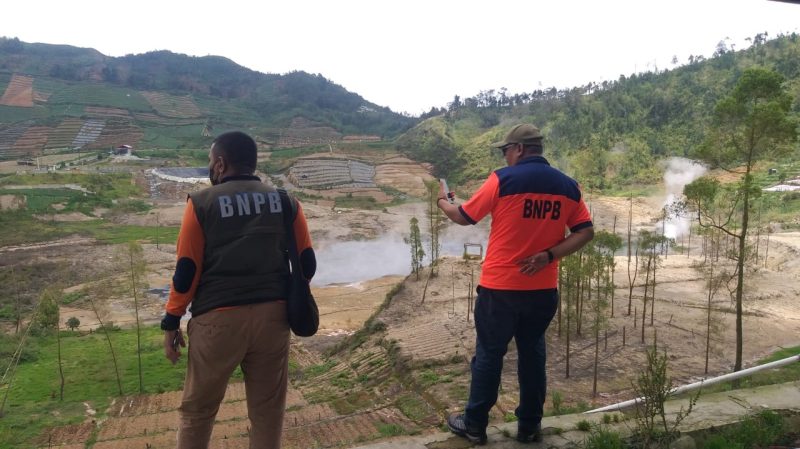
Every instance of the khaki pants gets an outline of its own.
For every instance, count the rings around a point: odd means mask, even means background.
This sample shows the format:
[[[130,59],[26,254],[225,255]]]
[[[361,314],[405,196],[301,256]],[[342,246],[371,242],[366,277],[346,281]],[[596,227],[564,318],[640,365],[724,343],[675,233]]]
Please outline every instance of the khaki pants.
[[[289,332],[285,301],[273,301],[225,310],[208,312],[198,317],[192,318],[188,324],[189,347],[187,372],[182,403],[179,409],[180,423],[178,434],[178,449],[206,449],[209,444],[215,418],[226,390],[229,378],[236,367],[241,366],[244,376],[250,426],[250,449],[279,449],[280,445],[286,397],[288,364]]]

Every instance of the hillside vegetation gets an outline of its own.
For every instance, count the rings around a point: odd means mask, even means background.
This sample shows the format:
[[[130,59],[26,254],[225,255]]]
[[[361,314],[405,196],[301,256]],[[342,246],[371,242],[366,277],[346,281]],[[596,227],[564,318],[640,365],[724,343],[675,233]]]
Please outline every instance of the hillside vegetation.
[[[721,43],[712,58],[690,56],[687,63],[670,70],[655,70],[563,90],[551,89],[511,95],[503,89],[486,91],[465,100],[456,96],[447,108],[433,109],[422,117],[427,119],[398,139],[398,146],[412,158],[432,163],[440,176],[445,176],[458,183],[481,180],[494,168],[503,165],[499,153],[489,151],[489,143],[500,140],[514,123],[532,122],[541,128],[545,136],[545,155],[549,160],[566,169],[586,187],[594,189],[616,189],[659,182],[663,170],[658,161],[669,156],[689,156],[704,141],[716,102],[729,91],[746,68],[762,65],[784,76],[787,90],[793,98],[792,111],[796,118],[800,110],[800,43],[797,33],[768,41],[761,33],[752,39],[753,45],[744,50],[733,51]]]
[[[33,44],[0,37],[0,159],[34,156],[59,150],[100,149],[126,144],[141,148],[197,148],[207,146],[212,136],[231,129],[245,129],[257,136],[261,144],[268,147],[293,147],[356,138],[380,139],[391,138],[408,129],[416,120],[372,103],[323,77],[299,71],[281,75],[256,72],[217,56],[195,57],[164,51],[110,58],[94,50],[61,45]]]

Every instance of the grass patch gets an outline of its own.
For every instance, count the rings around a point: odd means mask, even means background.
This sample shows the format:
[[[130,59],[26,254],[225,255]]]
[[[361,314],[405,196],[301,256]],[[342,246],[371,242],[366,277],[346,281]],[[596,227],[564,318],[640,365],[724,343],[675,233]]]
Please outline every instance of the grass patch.
[[[469,391],[468,387],[464,385],[458,384],[452,384],[448,389],[448,394],[451,399],[457,401],[466,401],[468,397]]]
[[[418,396],[410,393],[404,395],[397,399],[396,405],[404,415],[413,421],[421,421],[430,415],[431,411],[426,403]]]
[[[727,427],[719,433],[711,435],[697,447],[704,449],[746,449],[766,447],[779,442],[784,432],[783,418],[780,414],[767,410],[732,426]]]
[[[336,361],[329,360],[322,364],[314,365],[309,367],[304,370],[304,374],[306,377],[313,378],[328,372],[332,368],[336,365]]]
[[[351,388],[355,385],[355,381],[349,373],[345,371],[342,371],[333,376],[330,381],[331,384],[341,389],[347,389]]]
[[[627,447],[622,438],[618,433],[606,429],[598,428],[591,432],[591,434],[585,439],[582,447],[585,449],[624,449]]]
[[[448,374],[441,375],[433,370],[427,369],[420,373],[417,379],[420,386],[426,388],[436,384],[443,383],[448,383],[453,381],[452,376]]]
[[[86,297],[85,293],[81,291],[77,291],[75,292],[65,293],[60,302],[63,305],[68,305],[78,301]]]
[[[123,212],[147,210],[149,206],[144,207],[144,202],[140,200],[145,194],[133,181],[131,174],[116,174],[110,175],[100,174],[54,173],[32,174],[13,175],[0,178],[0,190],[4,186],[15,185],[19,186],[76,184],[90,192],[88,193],[72,189],[29,189],[17,190],[3,189],[4,193],[23,194],[27,197],[28,207],[32,212],[39,212],[50,211],[50,205],[57,203],[65,203],[64,212],[78,211],[88,215],[97,207],[113,208]],[[132,210],[130,204],[134,204]]]
[[[371,210],[378,209],[384,206],[383,204],[379,204],[373,197],[363,196],[355,196],[350,195],[342,197],[335,197],[335,207],[339,208],[360,209],[366,209]]]
[[[342,397],[334,396],[331,405],[336,412],[341,415],[348,415],[360,410],[363,410],[375,405],[377,398],[369,392],[365,391],[360,391],[356,392],[350,393]]]
[[[97,332],[90,334],[61,331],[63,369],[65,378],[64,399],[59,401],[59,383],[56,340],[55,335],[29,337],[23,358],[11,383],[3,418],[0,421],[0,447],[33,448],[32,442],[45,428],[81,422],[85,419],[84,401],[101,414],[118,394],[117,382],[105,337]],[[177,365],[173,366],[163,356],[162,331],[156,327],[143,327],[142,332],[142,357],[144,389],[146,393],[157,393],[182,389],[185,373],[186,351]],[[139,383],[136,350],[136,330],[118,330],[110,333],[119,365],[124,395],[139,393]],[[4,337],[0,346],[4,354],[17,344],[13,337]],[[1,390],[4,395],[9,385],[4,383]]]
[[[44,241],[76,235],[94,238],[103,243],[114,244],[136,241],[172,245],[177,241],[179,227],[120,225],[110,223],[100,219],[80,222],[64,222],[37,220],[24,211],[0,212],[0,246],[23,244]]]
[[[402,435],[406,433],[406,431],[403,427],[396,424],[378,424],[378,430],[382,437],[390,437]]]

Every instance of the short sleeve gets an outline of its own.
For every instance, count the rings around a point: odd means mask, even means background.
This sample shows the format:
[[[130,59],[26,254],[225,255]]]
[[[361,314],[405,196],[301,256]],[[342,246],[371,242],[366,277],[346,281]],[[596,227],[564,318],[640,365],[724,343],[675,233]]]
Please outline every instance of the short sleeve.
[[[593,226],[589,211],[582,197],[579,201],[572,214],[568,218],[567,225],[572,233],[582,229]]]
[[[459,207],[459,211],[470,224],[475,224],[481,220],[492,211],[499,197],[499,178],[494,171],[479,189],[475,193],[470,199]]]

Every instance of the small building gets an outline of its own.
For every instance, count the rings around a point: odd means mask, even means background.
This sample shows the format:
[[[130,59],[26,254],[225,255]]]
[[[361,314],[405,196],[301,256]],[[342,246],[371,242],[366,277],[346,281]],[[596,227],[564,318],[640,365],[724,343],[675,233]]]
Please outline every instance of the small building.
[[[129,145],[120,145],[113,150],[113,154],[116,155],[130,155],[131,151],[132,151],[133,147]]]

